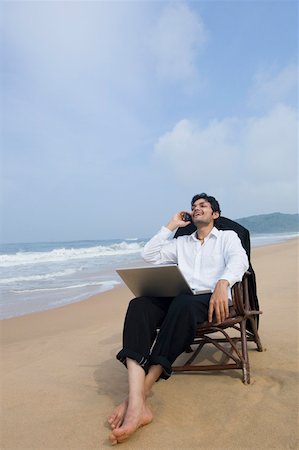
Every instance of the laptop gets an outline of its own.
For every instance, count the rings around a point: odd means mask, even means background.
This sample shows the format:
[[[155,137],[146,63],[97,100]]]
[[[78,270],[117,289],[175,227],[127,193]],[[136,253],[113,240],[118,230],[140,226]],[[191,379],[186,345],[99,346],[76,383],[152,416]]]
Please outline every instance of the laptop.
[[[197,295],[207,293],[211,293],[211,290],[206,290],[198,291],[192,290],[179,268],[174,264],[169,265],[161,265],[116,269],[116,271],[128,287],[136,297],[144,296],[163,297],[174,297],[182,293]]]

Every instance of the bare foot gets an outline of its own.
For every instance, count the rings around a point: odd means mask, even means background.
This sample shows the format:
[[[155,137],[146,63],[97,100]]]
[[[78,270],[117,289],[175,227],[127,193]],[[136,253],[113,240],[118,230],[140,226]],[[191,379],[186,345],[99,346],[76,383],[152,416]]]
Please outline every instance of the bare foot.
[[[127,410],[123,423],[120,427],[114,429],[109,437],[110,443],[113,445],[122,442],[127,439],[140,427],[150,423],[152,421],[153,417],[152,413],[148,407],[146,406],[144,402],[140,402],[134,405],[129,404]]]
[[[123,422],[127,410],[128,404],[128,399],[125,399],[122,403],[115,408],[113,412],[108,418],[108,422],[110,425],[111,429],[114,429],[121,426]]]
[[[120,427],[122,424],[127,410],[128,404],[128,398],[116,407],[111,415],[110,415],[107,420],[112,430],[113,429]],[[151,394],[151,390],[147,391],[145,397],[148,398]]]

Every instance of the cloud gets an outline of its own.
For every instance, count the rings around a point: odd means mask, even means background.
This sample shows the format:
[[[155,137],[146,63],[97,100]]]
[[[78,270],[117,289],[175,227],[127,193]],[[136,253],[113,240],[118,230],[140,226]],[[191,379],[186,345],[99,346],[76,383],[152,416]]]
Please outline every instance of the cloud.
[[[4,32],[5,38],[4,59],[7,73],[4,78],[6,113],[6,145],[10,144],[10,137],[17,128],[23,151],[28,141],[28,149],[38,147],[42,153],[54,154],[71,145],[74,152],[89,152],[94,156],[101,152],[101,159],[114,162],[117,157],[134,155],[147,134],[151,134],[149,121],[159,123],[157,109],[162,110],[160,92],[152,80],[152,73],[165,56],[167,66],[180,63],[172,74],[186,74],[194,69],[197,44],[203,39],[203,27],[200,17],[194,15],[188,6],[180,4],[170,6],[121,2],[27,2],[5,5],[5,19]],[[161,45],[168,40],[169,45],[175,44],[174,53],[168,56],[172,49],[165,45],[164,52],[154,55],[148,47],[149,36],[158,38],[157,47],[161,32],[164,36]],[[154,34],[153,23],[157,25]]]
[[[238,47],[249,44],[244,54],[235,53],[236,30],[214,25],[224,23],[212,4],[202,9],[200,2],[179,1],[155,2],[41,2],[4,2],[2,79],[4,111],[3,141],[5,169],[3,173],[5,206],[2,213],[6,219],[8,240],[33,239],[52,239],[53,217],[59,217],[59,228],[64,221],[65,237],[72,230],[79,238],[87,226],[93,227],[95,237],[102,229],[107,236],[118,235],[120,216],[122,229],[131,230],[133,217],[141,210],[149,231],[154,221],[160,225],[160,217],[170,214],[192,194],[201,189],[206,189],[231,202],[236,212],[238,200],[247,215],[251,208],[258,212],[249,195],[258,195],[261,188],[270,208],[274,207],[273,197],[288,193],[284,207],[289,208],[289,199],[294,199],[294,155],[289,149],[294,146],[293,130],[294,108],[294,70],[291,65],[282,70],[272,70],[257,74],[251,91],[252,97],[262,110],[241,119],[220,111],[239,111],[243,115],[247,107],[244,103],[247,93],[243,91],[252,67],[251,52],[256,62],[261,58],[255,52],[256,42],[251,32],[241,34]],[[231,86],[236,75],[236,59],[243,68],[238,86]],[[105,231],[101,223],[103,211],[113,214]],[[208,37],[207,24],[213,34],[208,52],[203,55]],[[239,16],[237,7],[235,23],[243,24],[243,13]],[[25,223],[30,231],[27,238],[21,237]],[[273,39],[273,35],[261,25],[260,32]],[[277,61],[286,57],[276,52]],[[208,89],[204,90],[201,83],[205,80]],[[155,142],[155,157],[150,159]],[[122,198],[114,207],[115,198]],[[133,226],[141,227],[139,219]]]
[[[177,122],[172,129],[160,137],[154,146],[153,159],[168,181],[185,188],[192,188],[195,193],[199,190],[212,192],[224,200],[231,216],[234,217],[234,210],[244,215],[276,211],[287,212],[295,212],[298,208],[298,158],[297,154],[298,142],[298,120],[296,102],[297,68],[291,64],[275,73],[270,71],[258,72],[249,91],[251,99],[256,101],[255,105],[259,104],[259,114],[251,114],[244,117],[225,117],[212,120],[206,125],[197,120],[186,118]]]
[[[198,51],[202,48],[207,38],[207,33],[200,15],[193,12],[188,5],[181,3],[166,6],[157,19],[150,36],[149,42],[149,46],[154,58],[154,62],[157,74],[162,78],[173,81],[185,80],[191,78],[196,75],[197,71],[196,66],[196,60],[198,55]]]
[[[212,121],[208,126],[204,127],[197,122],[185,119],[177,123],[172,130],[161,136],[154,148],[154,158],[158,166],[164,171],[172,174],[173,183],[178,183],[184,186],[189,186],[196,190],[207,190],[226,196],[234,201],[234,206],[238,206],[239,211],[249,212],[254,213],[277,210],[296,211],[297,202],[296,191],[298,171],[297,160],[297,118],[295,109],[284,105],[278,105],[263,116],[243,118],[226,118]]]
[[[297,124],[298,126],[296,110],[285,105],[277,105],[266,116],[251,118],[247,120],[246,127],[241,145],[243,146],[245,152],[247,168],[257,182],[268,182],[274,186],[279,182],[291,183],[297,180]]]
[[[255,75],[253,80],[253,84],[249,94],[249,100],[251,105],[259,107],[268,108],[278,103],[288,103],[295,104],[297,101],[298,73],[298,66],[291,64],[280,70],[266,69],[258,71]]]
[[[5,141],[6,177],[15,177],[17,165],[24,174],[39,170],[45,173],[44,180],[52,179],[48,172],[61,173],[61,177],[71,177],[84,169],[92,175],[97,171],[109,168],[118,159],[135,154],[137,145],[147,131],[146,122],[141,119],[141,105],[146,104],[148,99],[147,79],[143,75],[144,58],[140,57],[142,47],[135,37],[140,34],[139,28],[144,22],[144,10],[127,3],[89,2],[19,2],[4,5],[5,19],[3,27],[5,42],[3,50],[3,85],[5,109],[4,125]]]
[[[177,123],[173,129],[161,137],[155,147],[155,157],[163,161],[165,165],[170,166],[178,179],[183,182],[192,179],[200,174],[208,177],[209,168],[212,168],[215,164],[215,159],[217,156],[218,165],[225,169],[229,169],[231,159],[236,153],[236,149],[233,140],[235,133],[234,129],[237,125],[236,120],[232,119],[226,119],[222,121],[212,121],[206,128],[202,127],[197,123],[184,119]]]

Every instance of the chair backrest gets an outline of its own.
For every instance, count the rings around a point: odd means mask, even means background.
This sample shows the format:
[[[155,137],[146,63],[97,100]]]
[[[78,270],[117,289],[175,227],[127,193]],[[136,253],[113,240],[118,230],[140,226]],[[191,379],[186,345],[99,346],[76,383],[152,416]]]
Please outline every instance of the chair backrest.
[[[248,282],[249,298],[251,309],[255,310],[259,310],[259,303],[257,295],[256,278],[255,273],[252,267],[250,259],[251,255],[251,251],[250,236],[249,230],[244,227],[238,223],[232,220],[222,216],[216,219],[214,224],[217,229],[222,230],[231,230],[235,231],[238,235],[241,241],[242,245],[246,252],[249,260],[249,271],[251,275],[249,278]],[[193,233],[196,229],[195,225],[192,223],[184,227],[180,228],[175,232],[174,238],[185,235],[189,235]],[[258,315],[257,317],[257,326],[258,324]],[[250,325],[248,322],[248,328]]]

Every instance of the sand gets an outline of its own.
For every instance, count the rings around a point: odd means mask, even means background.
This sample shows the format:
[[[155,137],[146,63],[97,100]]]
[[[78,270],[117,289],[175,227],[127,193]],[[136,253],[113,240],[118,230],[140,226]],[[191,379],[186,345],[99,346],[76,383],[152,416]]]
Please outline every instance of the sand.
[[[2,321],[2,449],[16,450],[21,449],[35,450],[58,449],[86,450],[111,448],[107,438],[109,434],[106,418],[115,406],[125,397],[127,388],[126,370],[114,357],[120,348],[123,318],[132,293],[125,288],[118,288],[79,303],[44,312]],[[246,387],[242,382],[240,371],[232,371],[173,375],[169,380],[157,382],[149,402],[154,414],[154,421],[134,434],[129,441],[118,445],[122,450],[245,449],[298,449],[298,306],[298,239],[286,243],[253,249],[252,263],[257,276],[260,305],[264,313],[261,317],[260,335],[265,351],[259,354],[253,343],[249,344],[252,383]]]

